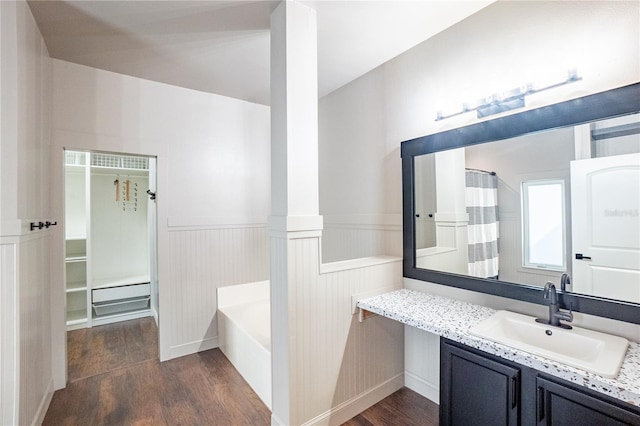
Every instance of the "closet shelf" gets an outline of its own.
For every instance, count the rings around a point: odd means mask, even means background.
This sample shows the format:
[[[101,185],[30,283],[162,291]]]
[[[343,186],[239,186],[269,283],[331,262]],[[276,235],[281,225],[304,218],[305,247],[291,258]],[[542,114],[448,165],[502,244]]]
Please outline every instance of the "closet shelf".
[[[147,169],[120,168],[116,168],[100,166],[96,166],[92,165],[91,168],[91,174],[108,174],[110,175],[115,174],[119,174],[133,176],[147,176],[149,172]]]
[[[86,283],[69,283],[67,286],[66,293],[85,292],[87,291],[87,288]]]
[[[65,259],[66,262],[69,263],[86,262],[87,259],[86,256],[70,256]]]
[[[92,289],[99,289],[124,286],[138,284],[143,284],[150,283],[150,277],[147,275],[142,275],[138,276],[134,276],[114,279],[94,279]]]
[[[82,310],[68,311],[67,314],[67,325],[73,325],[82,323],[87,321],[87,311],[88,310],[84,309]]]

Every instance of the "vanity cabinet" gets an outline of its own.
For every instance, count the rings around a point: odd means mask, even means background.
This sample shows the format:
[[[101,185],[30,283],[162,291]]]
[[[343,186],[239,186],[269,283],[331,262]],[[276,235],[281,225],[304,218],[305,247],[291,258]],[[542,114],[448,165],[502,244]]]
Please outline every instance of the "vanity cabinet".
[[[453,425],[489,424],[494,425],[612,425],[640,425],[640,409],[602,394],[524,366],[443,338],[441,342],[440,389],[440,425]]]
[[[499,360],[494,357],[464,348],[443,338],[441,342],[440,397],[440,425],[515,425],[520,424],[520,407],[521,369],[517,365]]]
[[[600,396],[591,395],[571,384],[561,380],[541,377],[536,377],[537,405],[536,409],[538,425],[567,425],[574,424],[584,426],[623,425],[640,425],[640,412],[634,413],[615,404],[606,401]]]

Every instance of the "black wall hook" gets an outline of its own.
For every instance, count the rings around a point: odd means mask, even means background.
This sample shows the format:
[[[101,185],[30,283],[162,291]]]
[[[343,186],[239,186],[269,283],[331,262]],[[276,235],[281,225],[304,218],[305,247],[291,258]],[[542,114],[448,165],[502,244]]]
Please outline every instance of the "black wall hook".
[[[150,197],[151,200],[155,200],[156,198],[156,193],[151,191],[149,188],[146,192]]]
[[[57,225],[57,221],[53,222],[48,221],[44,222],[31,222],[30,225],[30,230],[33,231],[36,229],[49,228],[50,226],[54,226]]]

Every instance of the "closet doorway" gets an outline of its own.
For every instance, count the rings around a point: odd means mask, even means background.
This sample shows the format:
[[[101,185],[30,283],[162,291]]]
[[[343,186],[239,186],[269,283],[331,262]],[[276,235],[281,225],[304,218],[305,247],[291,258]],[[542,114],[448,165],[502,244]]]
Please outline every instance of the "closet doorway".
[[[142,323],[146,333],[153,333],[153,351],[157,354],[158,298],[156,232],[156,159],[152,157],[113,153],[65,150],[65,260],[66,324],[68,332],[113,324],[103,329],[117,329],[120,322],[123,328]],[[72,348],[68,347],[68,361],[71,365]],[[68,334],[68,344],[73,343],[72,334]],[[130,320],[144,319],[136,323]]]

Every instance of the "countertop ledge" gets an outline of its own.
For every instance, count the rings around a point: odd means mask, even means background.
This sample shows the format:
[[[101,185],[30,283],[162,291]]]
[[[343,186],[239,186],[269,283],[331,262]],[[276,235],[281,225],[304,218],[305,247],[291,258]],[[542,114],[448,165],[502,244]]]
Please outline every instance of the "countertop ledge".
[[[612,380],[598,375],[497,343],[468,334],[469,329],[490,316],[497,311],[487,307],[407,289],[402,289],[357,301],[357,307],[464,344],[472,347],[518,363],[583,386],[623,401],[640,408],[640,343],[630,342],[623,364],[617,377]]]

